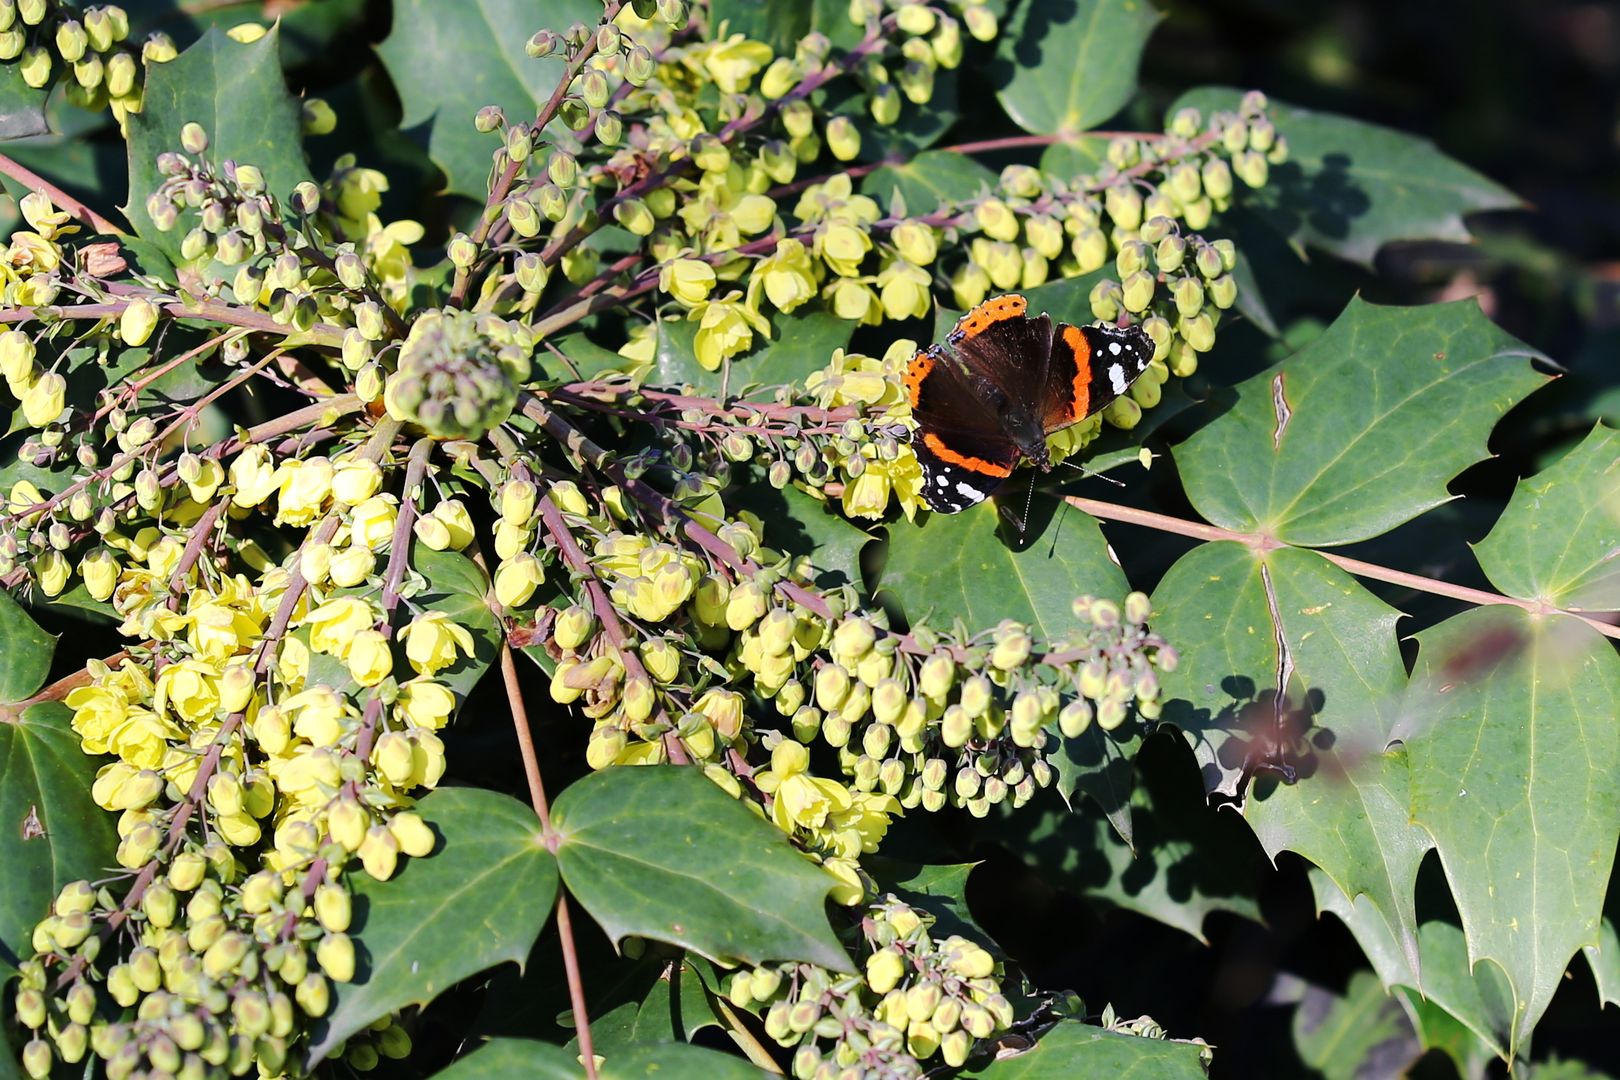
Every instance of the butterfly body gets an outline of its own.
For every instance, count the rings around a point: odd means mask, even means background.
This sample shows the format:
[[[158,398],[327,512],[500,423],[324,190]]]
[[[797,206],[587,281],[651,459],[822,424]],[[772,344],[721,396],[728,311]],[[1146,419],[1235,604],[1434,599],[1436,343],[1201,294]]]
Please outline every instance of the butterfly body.
[[[1046,436],[1087,418],[1124,393],[1151,362],[1155,346],[1140,327],[1054,325],[1046,314],[1030,318],[1025,297],[1011,294],[990,299],[963,315],[944,341],[916,353],[903,379],[916,425],[911,441],[924,474],[923,500],[937,512],[955,513],[981,502],[1025,459],[1045,472],[1051,468]]]

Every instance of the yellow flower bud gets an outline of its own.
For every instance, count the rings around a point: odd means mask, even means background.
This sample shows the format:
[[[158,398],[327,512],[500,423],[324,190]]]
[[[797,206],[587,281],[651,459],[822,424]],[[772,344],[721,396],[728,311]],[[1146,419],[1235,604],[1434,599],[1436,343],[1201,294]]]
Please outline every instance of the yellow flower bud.
[[[418,814],[411,811],[401,811],[388,820],[388,828],[393,834],[402,852],[410,857],[425,857],[432,852],[436,843],[436,837],[431,829]]]
[[[904,973],[904,963],[900,954],[892,949],[885,948],[874,953],[866,961],[866,978],[868,985],[875,994],[886,995],[897,986]]]
[[[359,849],[369,825],[369,816],[354,797],[344,795],[335,800],[328,811],[327,826],[332,838],[346,850],[352,852]]]
[[[659,286],[660,290],[674,297],[678,302],[690,308],[705,300],[709,295],[717,281],[715,270],[711,265],[700,260],[688,258],[680,258],[666,264],[660,271]]]
[[[42,428],[58,419],[64,411],[65,401],[66,379],[61,375],[53,372],[40,376],[22,396],[22,408],[25,420],[31,427]]]
[[[346,931],[349,927],[352,915],[352,906],[350,894],[341,884],[326,882],[317,886],[313,899],[313,906],[316,917],[322,927],[328,931],[341,932]]]
[[[65,588],[71,576],[71,563],[63,552],[52,549],[47,551],[37,558],[34,568],[40,588],[45,595],[54,597],[60,594]]]
[[[316,960],[328,978],[340,983],[346,983],[352,980],[355,970],[355,955],[353,943],[346,933],[327,933],[316,946]]]
[[[358,585],[368,578],[375,568],[376,556],[369,548],[351,546],[333,556],[330,562],[328,574],[333,584],[341,588],[350,588]]]
[[[522,553],[510,560],[503,561],[498,567],[494,576],[494,587],[497,601],[507,608],[517,608],[527,603],[544,579],[544,570],[542,562],[533,555]]]
[[[331,484],[332,495],[336,502],[346,506],[357,506],[370,498],[381,489],[382,473],[380,466],[369,459],[354,457],[340,460],[335,463]]]
[[[79,566],[79,571],[91,596],[98,601],[105,601],[111,596],[117,584],[120,573],[120,567],[116,557],[110,549],[105,547],[98,547],[83,558]]]
[[[393,672],[393,660],[389,640],[384,634],[374,629],[367,629],[356,634],[350,645],[346,661],[350,673],[359,685],[369,687],[377,686]]]
[[[362,863],[368,874],[380,881],[385,881],[392,877],[397,865],[399,850],[398,842],[386,827],[378,825],[369,828],[359,851]],[[327,968],[329,976],[338,977]]]
[[[158,307],[148,299],[138,297],[126,306],[120,317],[119,332],[125,344],[134,347],[144,345],[151,335],[158,321],[160,313]]]

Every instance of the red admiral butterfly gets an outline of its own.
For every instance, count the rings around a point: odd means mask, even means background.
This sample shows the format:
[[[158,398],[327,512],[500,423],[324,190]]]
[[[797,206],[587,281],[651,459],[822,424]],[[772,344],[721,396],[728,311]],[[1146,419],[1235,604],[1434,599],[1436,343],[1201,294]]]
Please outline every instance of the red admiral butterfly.
[[[915,354],[903,378],[916,424],[911,443],[924,473],[923,499],[933,511],[954,514],[986,499],[1023,457],[1049,472],[1046,436],[1090,417],[1127,390],[1153,360],[1154,343],[1140,327],[1054,325],[1046,314],[1030,319],[1024,296],[1005,295],[985,301],[961,317],[944,341]]]

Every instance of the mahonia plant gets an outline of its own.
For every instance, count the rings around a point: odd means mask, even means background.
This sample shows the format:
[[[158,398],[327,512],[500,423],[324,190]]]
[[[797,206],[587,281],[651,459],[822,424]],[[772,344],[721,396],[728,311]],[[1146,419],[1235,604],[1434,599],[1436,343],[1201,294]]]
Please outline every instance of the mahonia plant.
[[[1089,275],[1093,317],[1142,327],[1155,344],[1150,371],[1098,417],[1051,437],[1055,458],[1081,453],[1106,424],[1128,430],[1199,362],[1237,298],[1234,245],[1204,230],[1288,153],[1257,93],[1230,114],[1181,110],[1165,132],[1116,135],[1094,173],[1066,177],[1015,164],[976,193],[919,214],[856,189],[864,126],[892,126],[998,28],[990,8],[972,0],[854,0],[847,48],[814,31],[781,53],[680,0],[608,0],[598,24],[536,29],[525,50],[564,71],[537,117],[511,117],[493,105],[468,118],[493,152],[487,203],[428,270],[424,226],[378,216],[388,178],[344,156],[325,180],[274,191],[257,163],[220,155],[201,116],[158,156],[143,210],[175,258],[167,274],[86,235],[44,188],[21,200],[24,222],[5,249],[0,369],[29,434],[0,519],[0,580],[17,595],[78,601],[112,616],[126,645],[63,695],[84,752],[101,760],[92,797],[117,823],[117,873],[67,885],[35,928],[13,1008],[30,1077],[97,1057],[109,1078],[302,1074],[313,1027],[357,970],[352,889],[435,851],[435,832],[414,807],[446,774],[444,728],[507,641],[540,658],[590,768],[664,764],[699,769],[830,874],[854,974],[791,958],[736,968],[724,981],[731,1004],[754,1012],[797,1078],[912,1077],[965,1062],[1019,1022],[1014,976],[984,947],[882,889],[864,863],[901,813],[1021,807],[1056,778],[1061,742],[1156,716],[1176,651],[1150,628],[1147,597],[1076,597],[1070,627],[903,624],[852,586],[828,590],[736,496],[750,485],[795,486],[850,519],[912,518],[922,505],[901,374],[919,342],[894,334],[871,355],[840,347],[761,397],[659,383],[653,371],[667,334],[685,335],[696,369],[746,384],[745,354],[781,334],[782,316],[819,312],[875,332],[992,295]],[[32,88],[62,79],[72,102],[125,117],[142,109],[143,68],[176,55],[162,34],[133,49],[124,11],[41,0],[0,0],[0,53]],[[394,1012],[332,1051],[359,1072],[411,1052],[408,1023]],[[232,394],[269,385],[305,403],[224,433],[204,423]],[[614,362],[581,377],[554,342],[587,319]],[[473,562],[489,573],[487,604],[445,605],[447,567]],[[169,371],[207,360],[218,381],[193,396],[148,393]],[[308,131],[330,130],[330,109],[309,101]],[[105,390],[69,392],[83,371],[104,373]],[[829,89],[857,111],[824,108]]]

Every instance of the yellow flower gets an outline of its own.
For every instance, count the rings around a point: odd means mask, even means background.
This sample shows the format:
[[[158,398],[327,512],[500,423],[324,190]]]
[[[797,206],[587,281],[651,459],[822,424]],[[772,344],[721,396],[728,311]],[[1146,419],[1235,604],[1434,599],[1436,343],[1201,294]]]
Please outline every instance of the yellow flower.
[[[66,555],[62,552],[52,549],[45,552],[36,559],[34,568],[41,590],[48,596],[57,596],[64,590],[71,575],[72,566]]]
[[[747,299],[750,306],[758,311],[760,291],[779,310],[789,313],[816,295],[815,267],[809,253],[800,240],[790,238],[782,240],[772,254],[756,263],[750,275]]]
[[[323,685],[305,690],[286,699],[281,706],[292,718],[292,731],[318,748],[335,746],[344,734],[348,715],[347,700],[331,688]]]
[[[105,601],[112,595],[120,574],[120,566],[115,555],[107,547],[99,547],[82,558],[79,567],[80,574],[90,595],[98,601]]]
[[[331,461],[323,456],[302,460],[294,459],[283,462],[278,470],[279,484],[278,509],[275,519],[276,524],[308,525],[316,519],[332,490],[334,471]]]
[[[418,673],[430,675],[455,663],[459,653],[471,656],[474,652],[474,639],[467,629],[454,623],[444,612],[429,611],[418,616],[398,633],[399,640],[405,645],[407,658]]]
[[[525,553],[520,553],[512,559],[504,561],[499,565],[494,576],[494,589],[498,602],[508,608],[517,608],[527,603],[544,579],[543,564],[535,556]]]
[[[659,288],[687,307],[694,307],[707,298],[717,281],[716,271],[709,263],[697,259],[681,258],[667,263],[660,271]]]
[[[458,499],[446,499],[433,508],[431,516],[444,526],[447,531],[450,549],[459,551],[467,547],[474,539],[474,527],[471,517],[464,504]]]
[[[867,279],[848,277],[839,277],[830,282],[825,290],[834,313],[841,318],[875,325],[881,322],[883,313],[877,297],[866,283]]]
[[[349,458],[340,460],[336,463],[332,480],[332,494],[336,501],[347,506],[354,506],[364,502],[380,490],[382,479],[381,468],[377,463],[365,458]]]
[[[817,229],[814,240],[814,252],[822,258],[834,273],[842,277],[854,277],[858,275],[860,263],[871,249],[871,239],[865,231],[853,224],[835,220]]]
[[[866,889],[858,870],[857,860],[834,856],[822,859],[823,868],[837,880],[837,884],[829,891],[829,896],[834,902],[844,906],[852,906],[859,903],[865,898]],[[875,955],[893,955],[886,951]]]
[[[895,319],[926,317],[931,306],[930,288],[931,278],[927,271],[904,260],[896,260],[880,273],[877,280],[885,313]]]
[[[701,53],[701,60],[704,70],[724,94],[734,94],[746,89],[755,75],[771,62],[773,55],[771,47],[761,42],[748,40],[743,34],[732,34],[724,41],[714,42]]]
[[[841,506],[846,516],[873,519],[881,518],[887,509],[891,488],[890,480],[886,470],[873,467],[870,463],[861,475],[846,483],[841,499]]]
[[[168,664],[157,677],[153,707],[161,716],[167,709],[186,722],[195,725],[211,720],[220,703],[217,684],[218,670],[198,660],[186,660]]]
[[[350,522],[351,539],[354,544],[370,549],[375,549],[389,542],[393,532],[397,516],[397,499],[391,494],[379,494],[371,497],[355,507]]]
[[[277,488],[277,472],[265,447],[254,445],[245,448],[233,462],[229,470],[231,482],[235,489],[232,498],[233,505],[243,508],[258,506]]]
[[[346,660],[349,671],[359,685],[369,687],[378,685],[392,673],[393,663],[390,645],[387,637],[379,631],[368,629],[356,634],[350,645]]]
[[[938,247],[938,235],[932,227],[916,220],[907,220],[897,224],[891,232],[890,236],[902,258],[911,263],[921,266],[926,266],[932,263],[937,255]]]
[[[353,587],[364,581],[372,572],[375,567],[376,556],[369,548],[351,545],[332,557],[328,573],[333,584],[341,588]]]
[[[694,338],[694,348],[699,365],[710,371],[718,370],[723,361],[751,348],[755,332],[766,338],[770,337],[770,325],[757,311],[736,300],[736,293],[724,300],[704,303],[693,308],[690,317],[700,323]]]
[[[233,655],[242,649],[246,642],[258,636],[260,629],[259,620],[244,610],[218,601],[205,593],[194,593],[185,617],[188,641],[199,654],[208,659],[219,660]]]
[[[307,615],[302,623],[310,629],[310,647],[315,651],[346,660],[355,637],[365,630],[372,629],[377,620],[377,615],[366,601],[354,596],[345,596],[331,599]]]
[[[22,395],[22,407],[24,418],[31,427],[42,428],[56,420],[64,412],[66,381],[63,376],[54,372],[42,375]]]
[[[399,695],[395,703],[395,713],[413,726],[436,731],[445,724],[455,709],[455,696],[449,688],[428,678],[415,678],[401,685]]]
[[[773,795],[772,819],[783,831],[791,833],[797,828],[815,831],[823,828],[835,814],[848,810],[852,804],[850,792],[838,782],[808,774],[809,756],[805,746],[791,740],[782,740],[773,751],[769,769],[755,775],[760,790]]]

